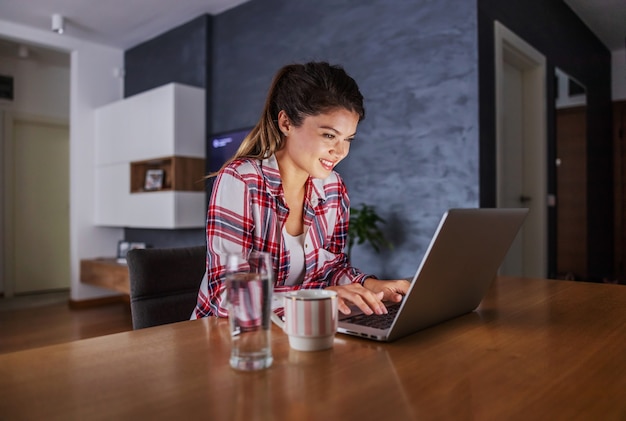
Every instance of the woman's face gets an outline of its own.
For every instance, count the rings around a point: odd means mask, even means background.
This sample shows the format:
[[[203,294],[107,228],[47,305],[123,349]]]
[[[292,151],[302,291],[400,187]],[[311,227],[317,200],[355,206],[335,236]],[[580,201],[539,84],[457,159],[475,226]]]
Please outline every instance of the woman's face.
[[[292,124],[284,111],[280,112],[278,118],[279,127],[284,136],[285,146],[276,154],[282,174],[282,169],[299,172],[303,172],[312,177],[322,179],[327,178],[338,163],[349,154],[350,143],[355,137],[359,118],[358,114],[343,108],[339,108],[322,114],[305,117],[301,125],[297,127]]]

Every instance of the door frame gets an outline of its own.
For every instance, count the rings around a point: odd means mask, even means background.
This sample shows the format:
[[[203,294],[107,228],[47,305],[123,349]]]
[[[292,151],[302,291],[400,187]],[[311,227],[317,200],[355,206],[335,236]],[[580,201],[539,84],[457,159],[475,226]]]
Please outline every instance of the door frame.
[[[12,203],[10,199],[14,197],[14,163],[12,157],[14,156],[13,139],[13,125],[14,117],[13,112],[9,109],[2,109],[2,133],[0,133],[0,146],[2,149],[2,208],[0,210],[2,229],[2,253],[0,256],[2,262],[0,274],[2,282],[4,297],[14,297],[14,287],[15,269],[14,265],[15,257],[13,246],[14,242],[14,213]]]
[[[518,275],[525,276],[546,278],[548,269],[548,238],[547,151],[547,130],[546,81],[547,68],[545,56],[499,22],[494,20],[496,116],[496,206],[501,207],[501,193],[505,187],[502,175],[502,165],[504,117],[502,112],[505,94],[503,90],[503,69],[505,61],[521,71],[524,85],[524,97],[522,106],[524,154],[533,158],[523,163],[525,184],[529,185],[531,191],[521,193],[531,197],[530,211],[523,227],[523,234],[521,238],[524,259],[523,272]],[[530,170],[529,161],[539,163]]]

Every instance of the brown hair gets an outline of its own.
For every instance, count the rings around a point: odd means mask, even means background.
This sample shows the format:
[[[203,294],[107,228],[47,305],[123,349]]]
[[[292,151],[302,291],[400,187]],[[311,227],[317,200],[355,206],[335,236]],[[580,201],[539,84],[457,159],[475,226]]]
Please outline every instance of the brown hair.
[[[354,79],[348,75],[342,67],[324,62],[310,62],[305,64],[293,64],[285,66],[278,71],[273,80],[266,100],[261,118],[251,131],[244,139],[234,156],[227,161],[222,167],[223,168],[235,159],[247,157],[261,160],[272,155],[284,146],[282,135],[278,127],[278,114],[283,109],[293,125],[297,127],[301,125],[305,117],[316,115],[339,108],[344,108],[358,114],[360,122],[365,116],[365,112],[363,104],[363,97]],[[216,176],[216,171],[207,177]]]

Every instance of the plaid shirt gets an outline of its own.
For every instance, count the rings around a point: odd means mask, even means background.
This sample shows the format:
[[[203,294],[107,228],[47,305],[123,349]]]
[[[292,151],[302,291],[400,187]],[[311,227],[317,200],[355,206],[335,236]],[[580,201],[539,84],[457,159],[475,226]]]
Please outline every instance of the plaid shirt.
[[[347,238],[349,215],[349,200],[345,186],[339,175],[334,172],[325,180],[309,178],[306,183],[303,220],[305,227],[305,273],[302,285],[285,286],[290,268],[290,257],[282,235],[283,228],[289,213],[285,200],[277,160],[273,156],[262,161],[246,158],[235,160],[219,173],[215,182],[208,209],[206,234],[207,238],[207,268],[199,291],[197,305],[192,315],[192,319],[213,315],[223,317],[228,316],[224,301],[226,253],[246,253],[252,249],[271,253],[275,276],[274,291],[279,293],[302,288],[317,288],[363,282],[368,276],[350,265],[343,251]]]

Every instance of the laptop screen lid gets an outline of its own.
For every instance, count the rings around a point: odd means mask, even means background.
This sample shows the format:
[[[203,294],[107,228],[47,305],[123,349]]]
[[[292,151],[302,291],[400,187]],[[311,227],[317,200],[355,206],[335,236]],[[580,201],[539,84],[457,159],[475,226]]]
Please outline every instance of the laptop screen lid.
[[[409,290],[401,303],[395,319],[388,329],[378,329],[350,323],[351,317],[340,317],[338,332],[344,333],[381,341],[391,341],[472,311],[476,309],[487,292],[504,258],[528,213],[528,209],[508,209],[483,208],[479,209],[450,209],[442,217],[433,237],[413,278]]]

